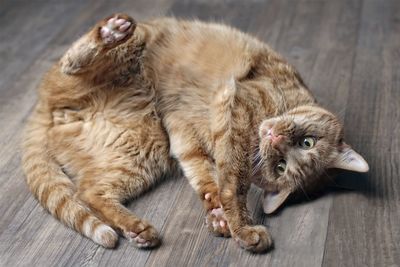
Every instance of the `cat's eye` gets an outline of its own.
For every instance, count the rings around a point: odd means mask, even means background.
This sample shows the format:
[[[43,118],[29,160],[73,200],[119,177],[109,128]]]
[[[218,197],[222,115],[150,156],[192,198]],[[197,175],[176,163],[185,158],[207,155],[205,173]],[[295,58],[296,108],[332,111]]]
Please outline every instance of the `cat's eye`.
[[[310,149],[315,146],[316,140],[314,137],[310,136],[306,136],[306,137],[301,138],[298,144],[299,144],[300,147],[304,149]]]
[[[283,175],[286,169],[286,161],[282,159],[282,160],[279,161],[276,167],[276,171],[278,175]]]

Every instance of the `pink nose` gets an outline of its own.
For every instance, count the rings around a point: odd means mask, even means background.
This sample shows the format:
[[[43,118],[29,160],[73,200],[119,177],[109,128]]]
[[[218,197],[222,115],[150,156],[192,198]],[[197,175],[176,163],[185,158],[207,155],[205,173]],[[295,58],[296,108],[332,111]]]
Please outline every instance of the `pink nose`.
[[[277,135],[277,136],[273,134],[271,134],[270,137],[272,147],[274,147],[274,148],[278,146],[282,141],[284,138],[284,136],[282,135]]]
[[[270,141],[273,148],[278,148],[278,147],[285,137],[284,135],[279,135],[281,134],[276,135],[274,134],[273,129],[269,128],[270,129],[266,128],[268,129],[264,129],[262,133]]]

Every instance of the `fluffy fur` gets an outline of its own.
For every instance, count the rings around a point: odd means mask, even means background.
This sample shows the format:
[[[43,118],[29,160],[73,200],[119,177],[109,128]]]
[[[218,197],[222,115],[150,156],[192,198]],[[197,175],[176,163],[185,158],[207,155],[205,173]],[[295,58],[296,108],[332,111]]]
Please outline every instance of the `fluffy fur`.
[[[177,160],[186,177],[203,202],[207,213],[208,228],[216,235],[232,236],[243,247],[257,253],[272,247],[272,240],[265,226],[253,225],[246,206],[246,195],[252,181],[265,190],[264,210],[268,213],[275,211],[289,195],[314,188],[327,169],[338,168],[360,171],[368,171],[367,163],[343,141],[343,128],[335,116],[318,105],[294,68],[266,45],[252,37],[223,25],[163,19],[137,24],[126,15],[116,15],[101,22],[75,43],[45,78],[40,89],[40,100],[27,128],[23,161],[28,183],[33,193],[52,214],[70,226],[104,246],[110,247],[115,244],[116,236],[110,226],[132,240],[140,247],[158,245],[157,233],[149,224],[129,213],[120,203],[139,194],[164,173],[175,169],[174,161],[169,157],[169,153]]]
[[[154,108],[154,91],[152,83],[147,81],[138,58],[141,53],[141,48],[131,43],[103,44],[96,34],[98,27],[74,44],[64,57],[63,62],[71,66],[56,64],[45,77],[39,89],[39,100],[25,132],[23,163],[30,189],[43,205],[57,218],[97,243],[107,247],[114,247],[117,241],[117,231],[140,247],[154,246],[158,244],[158,237],[156,231],[151,225],[137,217],[125,208],[121,203],[138,195],[155,183],[158,178],[174,169],[174,163],[170,157],[168,139]],[[62,70],[72,66],[77,74],[77,67],[90,63],[86,59],[74,54],[82,49],[90,54],[94,46],[101,54],[91,54],[90,65],[93,69],[88,68],[78,75],[67,75]],[[126,33],[126,39],[133,32],[135,25],[130,19],[130,27]],[[130,55],[121,57],[121,53]]]

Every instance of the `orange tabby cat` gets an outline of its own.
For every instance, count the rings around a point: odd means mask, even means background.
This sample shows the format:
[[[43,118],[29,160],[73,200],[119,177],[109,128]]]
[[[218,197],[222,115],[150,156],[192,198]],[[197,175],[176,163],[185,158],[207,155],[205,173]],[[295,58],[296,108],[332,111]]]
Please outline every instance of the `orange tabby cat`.
[[[40,101],[28,127],[25,143],[24,166],[30,188],[46,208],[59,219],[104,246],[114,246],[116,234],[107,224],[141,247],[149,247],[158,244],[155,230],[147,223],[133,216],[119,202],[135,196],[154,183],[154,179],[167,171],[174,170],[174,161],[168,157],[169,147],[167,135],[170,141],[170,152],[177,160],[185,175],[202,200],[207,211],[207,227],[217,235],[232,236],[242,247],[255,252],[266,251],[273,243],[265,226],[253,225],[246,206],[246,196],[251,180],[265,190],[264,210],[268,213],[275,211],[290,195],[302,190],[309,190],[321,182],[321,177],[327,169],[339,168],[357,171],[368,171],[368,166],[361,156],[343,142],[343,128],[333,114],[318,106],[296,71],[266,45],[243,33],[223,25],[162,19],[136,25],[127,15],[115,15],[101,22],[72,46],[57,65],[48,74],[41,87]],[[66,175],[74,178],[75,185]]]

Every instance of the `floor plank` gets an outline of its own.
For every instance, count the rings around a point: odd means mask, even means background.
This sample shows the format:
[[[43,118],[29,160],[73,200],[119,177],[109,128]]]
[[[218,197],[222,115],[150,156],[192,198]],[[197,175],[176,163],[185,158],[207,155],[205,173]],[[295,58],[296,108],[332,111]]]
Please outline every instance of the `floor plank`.
[[[337,266],[338,261],[343,266],[400,266],[400,248],[399,244],[400,236],[400,171],[399,167],[400,159],[400,92],[399,88],[400,78],[399,50],[400,6],[398,1],[387,1],[381,2],[366,0],[363,6],[354,67],[345,121],[345,125],[350,128],[348,138],[366,158],[370,165],[371,170],[367,177],[361,176],[355,176],[351,185],[359,189],[349,194],[335,196],[330,216],[327,240],[324,258],[324,266]]]

